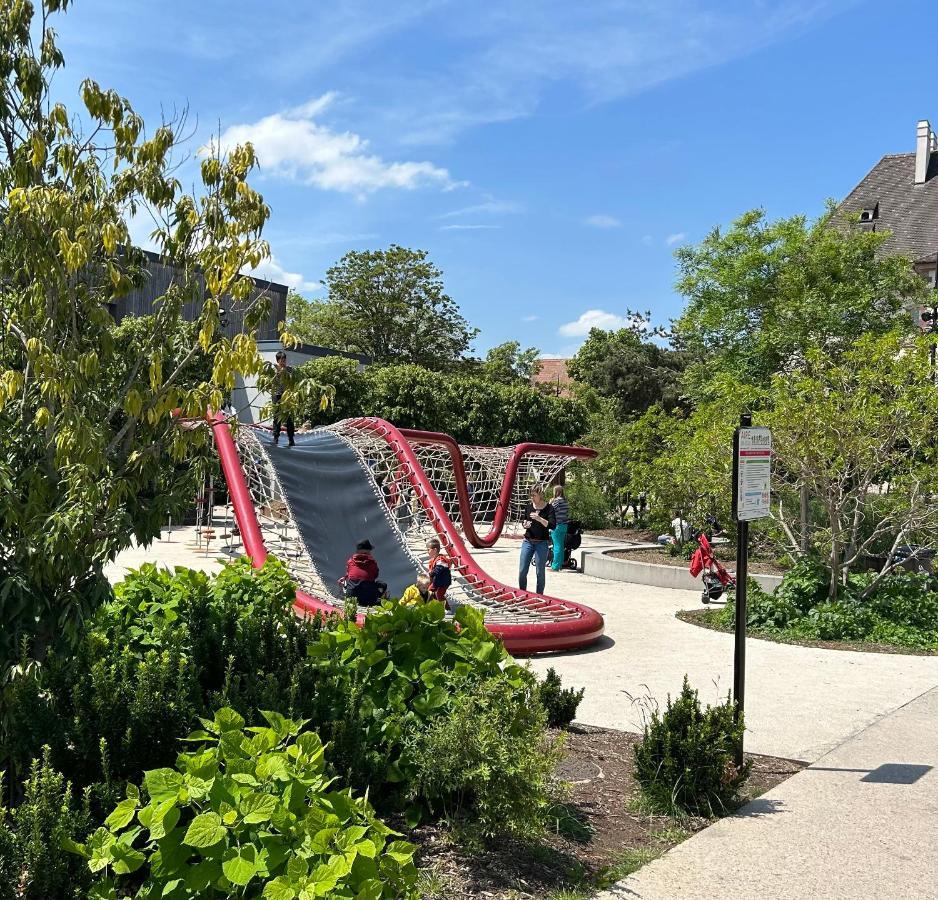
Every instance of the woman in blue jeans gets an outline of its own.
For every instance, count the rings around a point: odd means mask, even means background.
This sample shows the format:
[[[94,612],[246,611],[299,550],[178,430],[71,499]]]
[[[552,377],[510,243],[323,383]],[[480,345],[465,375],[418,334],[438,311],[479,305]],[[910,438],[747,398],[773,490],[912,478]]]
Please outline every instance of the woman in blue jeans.
[[[551,529],[557,524],[553,508],[544,498],[543,490],[539,487],[533,487],[530,492],[530,500],[524,510],[522,523],[525,529],[521,550],[519,573],[519,588],[527,590],[527,577],[532,559],[536,562],[536,592],[542,595],[545,585],[545,573],[548,554],[548,543]]]

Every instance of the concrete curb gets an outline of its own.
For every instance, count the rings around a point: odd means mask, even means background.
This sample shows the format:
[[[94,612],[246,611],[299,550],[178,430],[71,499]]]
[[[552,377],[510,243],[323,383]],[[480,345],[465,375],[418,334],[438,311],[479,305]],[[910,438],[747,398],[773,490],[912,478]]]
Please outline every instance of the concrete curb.
[[[581,556],[581,569],[585,574],[609,580],[635,583],[664,588],[680,590],[701,590],[701,581],[691,576],[685,567],[641,562],[612,557],[608,555],[611,551],[583,550]],[[752,578],[768,593],[773,593],[781,583],[783,577],[770,575],[753,575]]]

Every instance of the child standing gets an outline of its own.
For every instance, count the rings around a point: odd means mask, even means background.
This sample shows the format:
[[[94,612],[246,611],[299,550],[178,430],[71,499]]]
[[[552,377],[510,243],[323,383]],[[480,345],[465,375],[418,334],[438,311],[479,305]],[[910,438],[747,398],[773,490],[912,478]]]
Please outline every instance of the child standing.
[[[560,572],[563,566],[565,551],[565,540],[568,528],[569,516],[569,504],[565,497],[563,485],[555,485],[553,489],[553,498],[551,502],[554,511],[556,524],[551,532],[553,555],[551,569]]]
[[[432,538],[427,542],[428,560],[427,572],[430,582],[430,593],[434,598],[445,602],[446,592],[452,581],[451,568],[451,562],[441,551],[441,542],[436,538]]]

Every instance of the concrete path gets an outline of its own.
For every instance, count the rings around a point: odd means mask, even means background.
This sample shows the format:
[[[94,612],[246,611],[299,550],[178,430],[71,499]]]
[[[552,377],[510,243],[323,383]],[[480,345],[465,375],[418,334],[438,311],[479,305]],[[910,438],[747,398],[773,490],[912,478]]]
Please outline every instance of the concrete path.
[[[876,722],[810,766],[730,817],[707,828],[596,898],[600,900],[790,900],[875,898],[879,900],[938,897],[938,690],[932,690]]]
[[[724,699],[732,684],[733,636],[694,627],[674,618],[676,610],[700,608],[699,594],[610,581],[570,572],[548,573],[547,593],[588,603],[606,616],[606,634],[601,643],[585,651],[536,657],[531,666],[541,674],[553,665],[568,685],[587,688],[577,718],[584,723],[640,732],[642,711],[630,698],[647,696],[663,705],[668,695],[679,691],[685,672],[706,703]],[[938,658],[821,650],[750,640],[748,646],[747,714],[748,728],[747,749],[753,752],[812,761],[873,722],[938,684]],[[128,568],[149,560],[216,570],[218,552],[214,544],[208,554],[196,549],[193,528],[182,528],[149,547],[127,550],[108,571],[118,581]],[[516,583],[519,542],[505,539],[491,550],[474,551],[482,567],[505,583]],[[584,546],[614,546],[614,541],[589,539]]]

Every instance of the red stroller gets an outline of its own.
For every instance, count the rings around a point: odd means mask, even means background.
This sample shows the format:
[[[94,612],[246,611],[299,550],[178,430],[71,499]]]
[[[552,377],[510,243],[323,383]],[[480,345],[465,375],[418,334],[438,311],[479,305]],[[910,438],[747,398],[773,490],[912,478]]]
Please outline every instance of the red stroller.
[[[702,574],[703,588],[701,599],[704,604],[708,604],[713,600],[719,600],[727,588],[735,586],[735,579],[720,562],[714,558],[709,540],[704,531],[697,532],[698,549],[694,553],[690,561],[689,572],[694,578]]]

